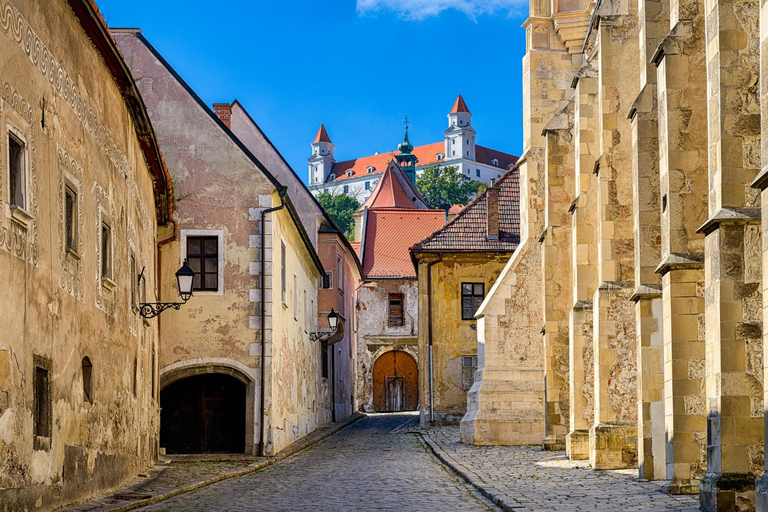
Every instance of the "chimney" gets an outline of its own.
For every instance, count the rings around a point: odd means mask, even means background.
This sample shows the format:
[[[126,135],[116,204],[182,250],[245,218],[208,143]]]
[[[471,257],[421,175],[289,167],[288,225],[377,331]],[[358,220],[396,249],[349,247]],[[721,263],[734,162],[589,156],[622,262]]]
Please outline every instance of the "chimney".
[[[500,189],[495,184],[495,179],[491,179],[490,185],[486,191],[487,223],[487,238],[490,240],[499,240],[499,193]]]
[[[227,103],[214,103],[213,108],[214,112],[219,119],[227,126],[227,128],[231,129],[231,104]]]

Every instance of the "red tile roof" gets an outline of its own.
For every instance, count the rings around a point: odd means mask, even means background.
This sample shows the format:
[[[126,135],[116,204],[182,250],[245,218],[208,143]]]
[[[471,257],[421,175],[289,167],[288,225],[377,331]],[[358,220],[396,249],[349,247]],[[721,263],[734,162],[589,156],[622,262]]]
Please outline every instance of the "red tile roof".
[[[410,180],[399,167],[396,162],[391,161],[382,175],[368,199],[361,205],[358,211],[362,211],[366,208],[397,208],[428,209],[428,206],[418,191]]]
[[[451,113],[455,113],[462,112],[470,113],[466,104],[461,94],[459,94],[452,108]]]
[[[401,209],[375,209],[368,209],[365,227],[365,237],[363,261],[363,269],[366,278],[415,278],[416,274],[408,250],[411,245],[441,227],[445,221],[445,210]]]
[[[314,143],[322,142],[326,142],[330,143],[331,141],[329,136],[323,123],[321,125],[315,138],[313,142]]]
[[[436,231],[412,246],[410,250],[416,252],[448,251],[465,252],[514,252],[520,240],[520,201],[519,168],[515,166],[504,174],[495,182],[499,190],[499,238],[490,240],[487,236],[487,191],[480,195],[471,202],[453,219]]]
[[[349,243],[359,258],[360,252],[360,248],[361,242],[357,241],[350,241]]]
[[[466,205],[460,204],[455,204],[457,205],[452,205],[449,209],[448,214],[451,215],[457,214],[462,210],[464,209]]]

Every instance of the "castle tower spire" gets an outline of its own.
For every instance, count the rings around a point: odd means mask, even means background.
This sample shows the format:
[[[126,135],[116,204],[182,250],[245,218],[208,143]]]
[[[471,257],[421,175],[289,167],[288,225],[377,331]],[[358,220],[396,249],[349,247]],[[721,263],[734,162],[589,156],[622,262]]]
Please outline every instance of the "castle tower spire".
[[[332,143],[324,124],[321,124],[314,140],[311,145],[312,149],[312,154],[309,160],[309,185],[324,183],[328,177],[335,162],[334,153],[334,144]]]
[[[418,160],[416,156],[412,154],[413,148],[409,140],[407,118],[406,116],[406,123],[404,139],[402,143],[398,145],[399,154],[395,155],[398,164],[401,169],[406,175],[414,186],[416,183],[416,164]]]

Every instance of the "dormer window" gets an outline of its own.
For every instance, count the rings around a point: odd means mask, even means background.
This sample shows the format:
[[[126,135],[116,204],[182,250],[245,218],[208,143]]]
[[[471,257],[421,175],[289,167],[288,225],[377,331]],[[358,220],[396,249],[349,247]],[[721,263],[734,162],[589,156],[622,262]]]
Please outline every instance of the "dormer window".
[[[441,153],[437,153],[437,155],[436,156],[438,161],[439,161],[443,160],[444,156],[445,155]]]
[[[346,172],[346,176],[348,177],[352,177],[354,173],[352,173],[354,172],[350,170]]]
[[[498,159],[495,158],[491,160],[492,165],[498,167],[499,163]]]
[[[337,176],[333,173],[332,172],[329,176],[329,180],[331,181],[335,180]]]
[[[367,168],[367,172],[369,173],[373,173],[375,171],[375,167],[371,166],[368,166]]]

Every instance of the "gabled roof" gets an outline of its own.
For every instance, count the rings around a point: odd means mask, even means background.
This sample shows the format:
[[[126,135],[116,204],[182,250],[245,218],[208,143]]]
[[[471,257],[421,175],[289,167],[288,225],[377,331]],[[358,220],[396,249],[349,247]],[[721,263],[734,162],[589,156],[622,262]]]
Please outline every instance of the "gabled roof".
[[[364,237],[363,270],[366,278],[401,278],[412,279],[417,277],[409,256],[408,248],[416,242],[443,225],[445,221],[445,212],[441,210],[407,209],[392,208],[386,209],[373,208],[368,210],[367,214]]]
[[[470,113],[470,112],[461,94],[459,94],[452,108],[451,113],[456,113],[463,112]]]
[[[499,235],[498,240],[494,239],[489,240],[487,234],[487,191],[477,197],[458,213],[454,219],[410,248],[411,252],[433,252],[438,251],[453,252],[513,252],[520,241],[520,203],[519,170],[516,165],[497,180],[496,185],[499,189]]]
[[[333,181],[326,177],[326,182],[340,181],[368,176],[375,177],[383,172],[389,162],[395,158],[399,151],[390,152],[337,162],[333,165],[331,173],[337,177]],[[507,153],[476,145],[475,150],[475,161],[482,164],[496,167],[503,171],[507,170],[518,161],[518,157]],[[417,166],[421,167],[434,164],[451,165],[445,154],[445,142],[440,142],[414,147],[412,152],[417,158]],[[442,159],[438,161],[437,154],[443,155]],[[372,167],[372,172],[368,172],[368,167]],[[495,158],[499,164],[492,163]],[[352,171],[351,175],[347,176],[348,171]]]
[[[314,143],[322,142],[326,142],[331,143],[330,137],[329,136],[323,123],[321,125],[315,138],[313,142]]]
[[[367,208],[396,208],[427,209],[428,206],[408,177],[405,175],[396,162],[391,161],[368,198],[357,211],[361,211]]]

